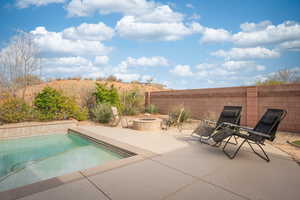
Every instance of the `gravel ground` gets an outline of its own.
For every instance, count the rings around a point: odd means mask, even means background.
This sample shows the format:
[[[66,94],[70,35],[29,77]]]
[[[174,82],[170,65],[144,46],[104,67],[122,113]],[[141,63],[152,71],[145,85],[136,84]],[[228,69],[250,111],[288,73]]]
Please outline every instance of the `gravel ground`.
[[[276,136],[276,139],[272,142],[274,143],[269,143],[276,147],[292,156],[294,160],[300,164],[300,148],[292,146],[286,142],[289,141],[291,142],[296,140],[300,140],[300,133],[279,132],[278,132]]]

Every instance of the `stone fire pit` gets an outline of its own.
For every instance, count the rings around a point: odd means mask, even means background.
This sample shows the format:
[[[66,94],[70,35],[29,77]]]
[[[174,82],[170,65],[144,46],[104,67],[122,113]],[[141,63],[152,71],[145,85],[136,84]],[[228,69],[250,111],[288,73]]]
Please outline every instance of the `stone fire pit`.
[[[133,120],[133,124],[132,128],[136,130],[147,131],[160,130],[161,128],[161,121],[163,120],[156,118],[139,118],[141,119],[137,119]]]

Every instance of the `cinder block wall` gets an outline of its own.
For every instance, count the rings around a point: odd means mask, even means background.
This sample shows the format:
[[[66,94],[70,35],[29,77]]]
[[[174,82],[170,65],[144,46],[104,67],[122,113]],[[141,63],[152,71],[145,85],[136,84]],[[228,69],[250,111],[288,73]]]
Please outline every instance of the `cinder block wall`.
[[[181,90],[175,90],[146,93],[145,105],[152,104],[156,105],[159,109],[161,113],[166,114],[177,106],[182,105],[191,112],[192,117],[199,119],[217,119],[220,113],[225,105],[239,105],[243,106],[241,124],[253,127],[268,107],[269,108],[282,108],[287,110],[289,113],[279,128],[284,131],[299,132],[300,134],[300,84],[285,84],[287,85],[269,86],[257,86],[241,87],[219,88],[203,89]]]

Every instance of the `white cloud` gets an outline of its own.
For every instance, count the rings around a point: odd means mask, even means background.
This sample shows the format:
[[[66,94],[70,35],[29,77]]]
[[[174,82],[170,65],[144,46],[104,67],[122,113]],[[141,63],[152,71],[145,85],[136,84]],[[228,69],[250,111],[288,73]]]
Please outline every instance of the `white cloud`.
[[[216,64],[208,63],[202,63],[197,65],[196,64],[196,69],[201,70],[212,69],[217,67],[217,65]]]
[[[290,42],[300,40],[300,24],[296,22],[290,21],[286,21],[281,24],[277,25],[273,25],[270,21],[266,20],[258,23],[251,23],[247,22],[240,25],[242,31],[237,33],[233,34],[228,31],[224,29],[216,29],[202,26],[202,25],[195,23],[194,28],[198,32],[202,35],[201,42],[231,42],[234,44],[241,46],[254,46],[267,45],[271,44],[274,45],[286,42]],[[288,45],[293,45],[293,43],[288,43]]]
[[[58,65],[61,66],[61,65],[68,66],[72,66],[77,65],[75,66],[85,65],[89,65],[91,64],[90,61],[85,58],[78,56],[74,57],[67,57],[49,58],[44,58],[43,61],[45,63],[48,65],[52,65],[54,66]]]
[[[164,66],[168,66],[169,64],[168,60],[165,58],[160,56],[156,56],[154,57],[144,57],[136,58],[128,57],[126,61],[127,65],[130,66],[143,66],[147,67]]]
[[[140,74],[136,74],[134,73],[130,74],[126,73],[115,73],[114,76],[115,76],[119,79],[120,79],[124,81],[128,81],[139,80],[141,76]]]
[[[20,8],[26,8],[32,5],[37,6],[44,6],[51,3],[63,3],[67,0],[17,0],[16,3],[17,7]]]
[[[151,23],[139,22],[136,17],[132,16],[125,16],[119,21],[118,22],[116,26],[116,30],[121,37],[130,38],[128,39],[147,40],[158,40],[171,41],[178,40],[182,38],[187,35],[193,34],[193,30],[182,23],[174,22]]]
[[[258,31],[266,29],[269,25],[272,25],[272,22],[268,20],[266,20],[261,22],[256,24],[257,23],[249,23],[247,22],[240,25],[241,30],[245,32],[251,32]]]
[[[251,69],[249,70],[255,69],[253,70],[261,71],[265,70],[265,66],[261,65],[257,65],[255,62],[251,61],[227,61],[221,65],[228,70],[235,71],[240,70],[244,70]]]
[[[212,63],[202,63],[195,66],[197,67],[194,67],[198,70],[194,72],[195,78],[199,79],[203,79],[208,78],[211,80],[216,78],[216,77],[220,78],[225,77],[229,78],[229,76],[231,80],[236,79],[237,79],[236,75],[242,70],[247,72],[252,71],[261,71],[265,70],[266,67],[263,65],[259,65],[252,61],[227,61],[225,62],[220,64]]]
[[[202,17],[198,14],[194,13],[187,19],[192,20],[198,20]]]
[[[147,22],[152,23],[163,23],[161,22],[168,23],[176,23],[181,22],[183,19],[183,15],[179,13],[173,11],[169,6],[165,5],[161,6],[157,6],[155,9],[141,15],[137,15],[136,18],[138,22],[142,22],[147,23]]]
[[[183,23],[184,16],[180,13],[173,11],[169,5],[163,5],[152,1],[140,0],[125,0],[121,1],[103,0],[99,1],[93,0],[88,1],[86,0],[73,0],[66,6],[70,16],[87,16],[97,12],[101,14],[120,13],[124,16],[117,22],[115,29],[120,36],[131,39],[144,40],[157,40],[172,41],[180,39],[185,36],[192,34],[192,30]]]
[[[194,8],[194,7],[191,3],[187,3],[185,6],[188,8]]]
[[[103,69],[95,66],[92,63],[92,62],[85,58],[78,56],[74,57],[70,57],[48,58],[44,58],[42,59],[43,65],[43,73],[48,77],[52,76],[57,77],[68,77],[72,76],[89,77],[95,78],[99,76],[104,76]]]
[[[205,77],[211,77],[226,76],[230,76],[236,74],[236,72],[234,71],[230,71],[220,67],[219,67],[217,68],[216,68],[212,70],[201,71],[197,72],[197,75]]]
[[[123,81],[129,82],[132,81],[136,81],[136,80],[138,81],[145,82],[151,78],[152,78],[151,76],[147,75],[143,75],[135,73],[116,73],[113,75],[117,77],[117,78],[122,80]]]
[[[107,56],[96,56],[94,60],[94,64],[97,65],[104,65],[108,63],[109,59],[109,57]]]
[[[231,39],[231,35],[227,30],[221,29],[216,29],[204,27],[202,33],[203,35],[201,39],[202,42],[221,42],[230,41]]]
[[[163,5],[156,3],[152,1],[140,0],[124,0],[120,1],[108,0],[72,0],[67,6],[66,8],[70,16],[86,16],[91,15],[97,12],[101,14],[120,13],[126,16],[135,16],[139,21],[148,22],[177,22],[182,20],[183,16],[182,14],[174,12],[168,5]]]
[[[280,53],[275,50],[271,50],[261,47],[255,47],[253,48],[232,48],[232,49],[228,51],[220,50],[217,51],[212,53],[212,55],[221,57],[225,57],[227,59],[239,60],[240,59],[259,59],[272,58],[276,58],[280,56]]]
[[[172,73],[179,76],[192,76],[194,75],[189,65],[176,65],[178,66],[174,66],[176,67],[170,71]]]
[[[100,77],[104,77],[109,75],[113,75],[120,79],[124,81],[130,81],[137,80],[145,82],[151,78],[151,76],[144,74],[135,73],[131,73],[126,70],[122,72],[108,65],[106,65],[109,59],[107,56],[96,56],[93,62],[87,58],[78,56],[73,57],[67,57],[47,58],[43,58],[42,60],[44,68],[43,69],[43,73],[48,77],[67,77],[74,76],[94,78]],[[145,66],[149,66],[149,64],[144,62]],[[156,64],[150,64],[154,66]],[[142,60],[136,59],[140,61]],[[125,61],[121,62],[124,63]],[[139,63],[142,64],[144,63]]]
[[[46,52],[59,53],[75,55],[104,55],[109,53],[112,49],[109,47],[104,46],[103,44],[98,41],[78,40],[72,40],[63,38],[62,33],[60,32],[51,32],[47,31],[45,27],[36,27],[36,29],[30,32],[33,36],[34,37],[34,41],[40,48],[42,52]]]
[[[213,80],[209,80],[211,79],[207,80],[208,84],[212,84],[212,85],[217,83]]]
[[[147,12],[148,11],[152,9],[156,6],[156,4],[152,2],[148,2],[145,0],[124,0],[120,1],[110,0],[71,0],[69,4],[68,4],[66,8],[70,16],[86,16],[94,14],[96,12],[103,14],[117,13],[128,14],[132,15],[132,14],[136,15]]]
[[[114,70],[117,73],[127,73],[128,69],[128,67],[160,67],[169,66],[169,62],[166,58],[159,56],[155,56],[153,57],[145,57],[135,58],[129,57],[125,60],[121,62],[120,63]]]
[[[258,24],[250,23],[242,24],[241,27],[243,31],[238,33],[234,34],[232,38],[234,43],[239,45],[248,46],[255,46],[259,45],[268,44],[280,43],[285,41],[294,40],[299,40],[300,38],[300,24],[295,22],[289,21],[287,21],[283,23],[276,26],[277,25],[273,25],[268,21],[264,21]]]
[[[91,24],[83,23],[77,27],[71,27],[64,30],[63,30],[62,34],[63,38],[73,40],[84,40],[95,41],[108,40],[112,38],[114,34],[114,30],[103,23],[101,22],[97,24]]]
[[[293,40],[295,41],[290,41],[284,42],[278,45],[278,48],[281,50],[296,51],[300,51],[300,40]]]
[[[202,35],[201,42],[207,43],[208,42],[220,42],[231,41],[231,35],[227,30],[223,29],[216,29],[205,27],[198,23],[195,22],[191,24],[191,28],[192,28],[194,33],[199,33]]]

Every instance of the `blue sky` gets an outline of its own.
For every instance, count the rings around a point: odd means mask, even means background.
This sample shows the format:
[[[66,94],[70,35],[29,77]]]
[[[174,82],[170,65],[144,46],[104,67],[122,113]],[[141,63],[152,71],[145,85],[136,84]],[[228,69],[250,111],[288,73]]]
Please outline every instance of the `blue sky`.
[[[155,81],[176,89],[239,86],[253,84],[256,80],[260,80],[281,69],[300,69],[300,0],[211,0],[207,1],[199,0],[177,1],[173,0],[159,1],[134,0],[24,0],[8,1],[0,0],[0,48],[4,49],[7,45],[10,38],[16,34],[16,30],[22,30],[32,34],[35,42],[41,51],[44,78],[78,76],[95,78],[101,76],[115,75],[125,81],[139,80],[145,81],[152,77]]]

